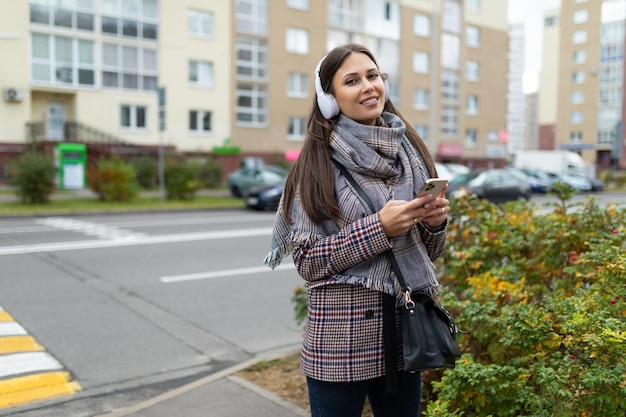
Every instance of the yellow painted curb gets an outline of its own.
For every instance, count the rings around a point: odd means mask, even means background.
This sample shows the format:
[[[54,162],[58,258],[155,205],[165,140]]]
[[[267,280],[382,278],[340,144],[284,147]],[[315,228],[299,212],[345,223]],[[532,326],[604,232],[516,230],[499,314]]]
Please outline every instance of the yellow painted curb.
[[[0,337],[0,355],[3,354],[19,352],[42,351],[45,349],[36,342],[34,338],[30,336],[9,336],[7,337]]]
[[[0,408],[7,408],[34,401],[39,401],[60,396],[73,394],[81,389],[80,385],[76,382],[70,380],[70,375],[66,372],[54,372],[21,377],[0,381]]]
[[[9,322],[14,321],[12,317],[8,312],[0,310],[0,322]]]

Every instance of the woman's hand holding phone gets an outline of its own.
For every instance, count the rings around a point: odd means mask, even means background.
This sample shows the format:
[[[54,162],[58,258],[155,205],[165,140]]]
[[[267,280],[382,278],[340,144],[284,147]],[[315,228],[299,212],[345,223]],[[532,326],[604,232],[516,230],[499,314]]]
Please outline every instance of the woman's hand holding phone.
[[[437,179],[432,179],[426,182],[416,197],[412,201],[395,200],[391,200],[380,210],[379,214],[383,229],[388,237],[396,236],[407,232],[409,228],[421,221],[433,228],[440,226],[447,218],[447,214],[449,210],[449,202],[445,197],[445,192],[447,189],[447,180]]]

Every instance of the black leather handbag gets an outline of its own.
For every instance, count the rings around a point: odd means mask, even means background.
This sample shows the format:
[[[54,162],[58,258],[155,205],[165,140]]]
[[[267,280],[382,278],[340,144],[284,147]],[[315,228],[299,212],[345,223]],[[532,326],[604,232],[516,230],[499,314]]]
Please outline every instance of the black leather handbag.
[[[443,308],[441,304],[425,293],[412,293],[408,290],[405,294],[406,302],[402,312],[403,350],[403,370],[411,372],[454,367],[456,361],[461,355],[456,336],[459,331],[451,314]]]
[[[393,252],[389,250],[385,254],[390,262],[395,275],[404,293],[405,304],[402,308],[403,364],[403,371],[413,372],[446,368],[454,368],[456,359],[461,356],[456,336],[460,332],[452,315],[438,302],[429,295],[421,292],[413,292],[406,284]],[[387,375],[395,378],[396,371],[395,360],[396,353],[395,338],[395,299],[391,296],[385,295],[384,308],[384,329]],[[376,211],[371,201],[349,172],[344,166],[333,160],[335,164],[367,204],[372,212]],[[398,381],[391,381],[392,386]]]

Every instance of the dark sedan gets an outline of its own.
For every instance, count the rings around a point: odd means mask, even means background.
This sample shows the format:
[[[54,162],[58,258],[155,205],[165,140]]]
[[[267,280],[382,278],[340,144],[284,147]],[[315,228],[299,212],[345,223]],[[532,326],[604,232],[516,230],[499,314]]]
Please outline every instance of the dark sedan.
[[[457,198],[465,195],[472,194],[495,203],[501,203],[521,199],[530,199],[532,192],[530,185],[522,179],[503,169],[489,169],[481,171],[474,171],[457,176],[449,183],[448,194],[451,198]]]
[[[256,210],[276,210],[279,204],[284,188],[284,184],[278,184],[276,185],[251,187],[246,197],[246,207]]]

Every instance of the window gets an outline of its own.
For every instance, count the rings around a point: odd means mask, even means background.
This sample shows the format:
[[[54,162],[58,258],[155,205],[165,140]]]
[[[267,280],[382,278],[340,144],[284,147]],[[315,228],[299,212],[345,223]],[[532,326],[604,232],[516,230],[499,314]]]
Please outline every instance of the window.
[[[544,18],[544,27],[552,27],[556,25],[556,17],[554,16],[549,16]]]
[[[573,33],[573,43],[576,44],[583,44],[587,42],[587,31],[585,30],[578,30]]]
[[[443,3],[441,16],[442,22],[442,30],[445,31],[458,34],[461,33],[461,25],[462,13],[461,6],[459,0],[444,0]]]
[[[478,133],[476,129],[466,129],[465,140],[465,147],[468,148],[476,148],[478,144]]]
[[[301,73],[291,72],[288,74],[287,87],[287,96],[294,98],[308,98],[309,81],[308,73]]]
[[[414,127],[419,136],[425,141],[428,141],[428,134],[429,130],[427,125],[419,124],[418,124],[414,126]]]
[[[286,51],[292,53],[303,55],[309,54],[309,34],[307,30],[298,28],[287,28],[286,39]]]
[[[440,53],[441,51],[441,64],[443,68],[459,69],[460,65],[460,39],[458,35],[443,33],[441,36],[441,41],[442,43]]]
[[[429,67],[430,63],[429,62],[430,58],[427,52],[418,51],[413,53],[413,71],[416,73],[425,74],[429,72]]]
[[[64,2],[52,3],[42,2],[38,4],[31,2],[30,7],[30,23],[39,24],[56,27],[94,32],[94,9],[93,0],[80,1],[78,5],[72,3]]]
[[[583,112],[579,111],[574,111],[570,113],[570,123],[573,124],[579,124],[583,123],[584,119],[584,117]]]
[[[302,140],[304,139],[306,130],[306,119],[302,117],[289,117],[289,122],[287,135],[289,139]]]
[[[468,10],[471,12],[475,12],[477,13],[481,11],[481,0],[469,0],[467,4],[468,4]]]
[[[334,27],[341,28],[345,31],[351,29],[357,31],[361,31],[364,26],[364,18],[362,15],[362,0],[353,0],[349,1],[341,0],[336,1],[330,1],[327,15],[329,20],[329,24]]]
[[[582,143],[583,136],[582,132],[578,131],[574,131],[570,133],[570,143],[575,144]]]
[[[466,64],[466,79],[469,81],[476,82],[480,80],[480,65],[478,62],[474,61],[467,61]]]
[[[570,103],[575,105],[584,103],[585,95],[583,91],[576,90],[578,91],[573,91],[570,96]]]
[[[146,117],[147,113],[145,106],[123,105],[121,106],[120,121],[120,126],[125,129],[140,130],[146,129],[147,125],[147,121]]]
[[[459,75],[456,71],[444,70],[441,74],[442,85],[441,86],[441,95],[442,101],[450,103],[457,103],[459,99],[459,94],[460,84]]]
[[[60,85],[76,87],[82,87],[95,86],[95,45],[92,41],[59,36],[33,33],[31,37],[32,46],[31,51],[31,70],[33,82],[55,85]]]
[[[189,70],[188,79],[190,84],[193,85],[203,87],[213,87],[213,64],[209,62],[191,60],[189,63]]]
[[[309,10],[309,0],[287,0],[287,6],[294,9],[303,10]]]
[[[147,40],[156,40],[158,36],[158,0],[144,0],[140,1],[118,0],[102,0],[102,5],[101,28],[103,34],[108,35],[142,39]]]
[[[430,20],[429,16],[422,14],[416,14],[414,17],[413,27],[413,31],[416,36],[429,37],[431,33]]]
[[[452,137],[456,138],[458,135],[458,109],[455,107],[442,106],[441,110],[440,129],[442,137]]]
[[[241,126],[256,127],[264,127],[267,123],[267,90],[265,86],[250,84],[238,83],[236,93],[236,114],[237,124]]]
[[[125,45],[121,45],[109,43],[102,44],[102,66],[103,70],[102,75],[102,82],[104,87],[118,88],[120,89],[153,91],[157,89],[157,80],[158,70],[156,49]]]
[[[481,40],[480,29],[476,27],[470,26],[469,25],[466,29],[466,45],[470,47],[476,48],[480,47],[481,43]]]
[[[572,75],[572,82],[575,84],[581,84],[585,83],[585,72],[583,71],[574,71]]]
[[[479,100],[478,96],[474,95],[468,95],[466,101],[466,114],[471,115],[478,115],[479,111]]]
[[[241,79],[248,79],[261,81],[267,79],[267,45],[266,41],[260,39],[243,37],[238,37],[236,50],[237,77]]]
[[[260,35],[266,35],[268,31],[268,0],[236,0],[235,6],[236,20],[236,28],[237,32]]]
[[[588,11],[586,10],[579,10],[575,12],[574,11],[573,20],[574,24],[579,24],[586,23],[588,20]]]
[[[189,115],[189,131],[195,133],[210,133],[212,130],[212,113],[207,111],[190,110]]]
[[[575,51],[573,54],[573,63],[576,64],[584,64],[586,61],[586,51],[582,50],[578,50],[580,51]]]
[[[205,12],[193,10],[187,10],[187,31],[190,36],[205,38],[209,38],[213,36],[213,15],[209,12]]]
[[[414,109],[419,110],[427,110],[429,106],[429,90],[421,88],[415,90],[413,98],[413,105]]]

